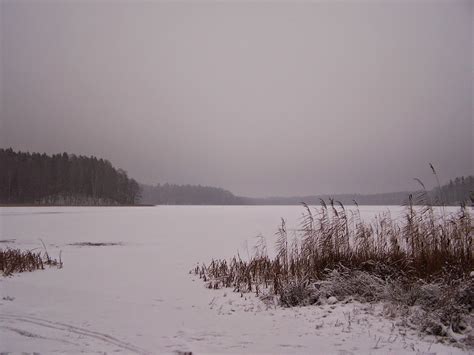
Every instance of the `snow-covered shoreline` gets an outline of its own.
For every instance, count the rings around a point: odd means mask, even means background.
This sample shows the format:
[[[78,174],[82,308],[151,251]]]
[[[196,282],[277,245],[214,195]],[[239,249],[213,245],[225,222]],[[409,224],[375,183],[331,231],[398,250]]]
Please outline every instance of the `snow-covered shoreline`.
[[[229,290],[208,290],[197,276],[187,273],[196,262],[207,262],[214,256],[227,257],[239,252],[244,255],[251,246],[255,236],[261,233],[271,242],[280,217],[297,224],[302,209],[297,206],[236,206],[228,207],[160,206],[161,207],[85,208],[78,207],[0,208],[0,240],[9,240],[0,247],[41,248],[39,237],[44,241],[52,257],[56,256],[61,249],[65,268],[24,273],[0,279],[0,352],[80,353],[118,352],[127,353],[172,353],[176,351],[191,351],[195,353],[331,353],[339,354],[362,353],[431,353],[448,354],[464,353],[462,349],[436,342],[434,337],[421,337],[415,331],[399,326],[396,319],[391,320],[381,316],[382,305],[353,303],[284,309],[267,305],[250,293],[242,296]],[[86,242],[120,243],[120,245],[92,246],[71,244]],[[363,214],[369,216],[380,211],[381,207],[361,207]],[[399,208],[389,207],[393,214],[399,213]]]

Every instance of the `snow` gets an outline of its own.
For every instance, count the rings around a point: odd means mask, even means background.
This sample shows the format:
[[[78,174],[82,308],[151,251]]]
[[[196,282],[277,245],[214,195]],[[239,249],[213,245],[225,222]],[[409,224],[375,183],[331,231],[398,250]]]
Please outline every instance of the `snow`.
[[[198,262],[207,262],[214,257],[228,258],[239,252],[242,258],[251,253],[257,234],[265,235],[270,250],[280,217],[286,218],[290,229],[295,227],[303,210],[297,206],[161,206],[157,207],[74,207],[0,208],[0,245],[24,249],[43,248],[39,239],[44,241],[51,256],[57,257],[61,249],[64,268],[18,274],[7,278],[0,277],[0,352],[79,353],[119,352],[126,353],[173,353],[186,350],[196,353],[332,353],[340,354],[365,353],[377,354],[414,352],[448,354],[462,353],[461,349],[437,342],[433,337],[422,337],[414,331],[397,325],[398,319],[388,319],[381,316],[382,306],[340,302],[328,305],[284,309],[270,303],[264,303],[254,295],[233,293],[231,289],[209,290],[199,278],[187,272]],[[398,207],[361,207],[364,218],[389,209],[395,215],[401,214]],[[94,246],[71,245],[85,242],[114,243],[118,245]]]

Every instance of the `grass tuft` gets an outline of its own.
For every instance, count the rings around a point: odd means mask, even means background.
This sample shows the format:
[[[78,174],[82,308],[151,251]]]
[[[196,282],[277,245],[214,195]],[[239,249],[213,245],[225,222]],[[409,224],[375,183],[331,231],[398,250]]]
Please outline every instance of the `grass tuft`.
[[[19,249],[14,249],[8,248],[6,249],[0,249],[0,270],[4,276],[9,276],[15,273],[38,270],[39,269],[43,269],[47,266],[55,266],[62,269],[63,263],[60,256],[59,260],[57,260],[50,257],[47,252],[34,252],[29,250],[23,251]]]

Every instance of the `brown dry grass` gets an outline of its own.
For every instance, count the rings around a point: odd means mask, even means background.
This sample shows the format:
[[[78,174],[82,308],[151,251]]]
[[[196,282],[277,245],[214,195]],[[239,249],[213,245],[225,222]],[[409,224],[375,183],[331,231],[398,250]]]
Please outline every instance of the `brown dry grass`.
[[[14,249],[9,248],[5,249],[0,249],[0,270],[5,277],[17,272],[32,271],[45,268],[45,266],[55,266],[61,268],[63,264],[61,258],[58,260],[50,258],[46,250],[44,253],[31,251],[29,250],[23,251],[19,249]]]
[[[474,268],[471,216],[464,204],[455,215],[437,215],[430,205],[415,207],[412,198],[406,208],[403,221],[396,223],[388,213],[378,215],[371,223],[362,220],[358,209],[348,212],[342,204],[332,201],[327,205],[322,201],[322,206],[315,210],[304,204],[304,213],[297,236],[290,240],[284,219],[277,230],[276,257],[271,259],[267,254],[265,243],[260,241],[253,256],[247,262],[237,256],[228,261],[220,259],[213,260],[207,265],[196,266],[194,272],[204,278],[210,288],[232,287],[239,292],[257,291],[263,287],[278,295],[289,284],[311,283],[323,278],[326,270],[341,267],[374,273],[385,279],[402,275],[408,278],[419,278],[428,281],[442,277],[461,278],[469,274]]]
[[[424,332],[445,337],[468,346],[473,339],[474,319],[472,315],[474,294],[474,277],[470,274],[474,269],[471,216],[466,206],[461,204],[459,211],[452,215],[446,215],[443,208],[440,215],[428,204],[419,206],[419,199],[425,198],[422,191],[418,196],[410,197],[402,221],[396,221],[387,213],[381,214],[370,222],[362,221],[359,210],[349,211],[340,203],[332,201],[328,205],[323,202],[317,210],[303,204],[304,214],[296,236],[290,240],[286,224],[283,218],[277,232],[276,255],[273,259],[267,255],[265,238],[259,236],[254,255],[247,260],[242,260],[238,254],[230,260],[216,259],[205,265],[197,266],[191,271],[201,277],[209,288],[231,287],[237,292],[253,292],[261,296],[277,296],[281,305],[289,307],[293,306],[326,303],[330,296],[341,300],[354,299],[364,302],[385,302],[399,317],[416,312],[407,321]]]

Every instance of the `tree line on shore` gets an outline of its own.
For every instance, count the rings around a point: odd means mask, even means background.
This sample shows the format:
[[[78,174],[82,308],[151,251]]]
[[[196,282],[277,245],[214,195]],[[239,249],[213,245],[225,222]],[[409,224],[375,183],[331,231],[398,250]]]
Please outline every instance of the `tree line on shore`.
[[[271,197],[263,198],[238,196],[227,190],[211,186],[170,184],[140,185],[133,179],[128,177],[125,171],[113,167],[109,160],[64,153],[50,156],[43,153],[16,152],[10,149],[0,149],[0,204],[50,204],[73,205],[132,205],[137,204],[162,205],[295,205],[304,202],[310,205],[319,205],[321,200],[328,202],[332,199],[346,205],[357,203],[361,205],[397,205],[406,204],[410,194],[414,194],[418,191],[397,192],[374,194],[349,194],[315,195],[287,197]],[[474,206],[474,176],[458,177],[446,184],[427,191],[428,202],[434,205],[458,205],[463,202],[471,202]]]
[[[145,204],[162,205],[240,205],[245,204],[244,198],[236,196],[229,191],[221,188],[197,185],[181,185],[165,183],[166,184],[156,184],[155,186],[147,185],[142,185],[142,198],[141,202]]]
[[[331,200],[340,202],[346,205],[352,205],[356,203],[360,205],[404,205],[408,203],[410,195],[416,196],[421,191],[408,191],[372,194],[335,194],[281,197],[265,197],[267,198],[237,196],[225,189],[198,185],[179,185],[166,183],[153,186],[147,185],[142,185],[142,203],[157,205],[269,205],[298,205],[303,202],[310,205],[319,205],[322,200],[329,204]],[[474,176],[456,178],[445,185],[427,191],[424,196],[428,199],[422,203],[429,203],[433,205],[458,205],[462,203],[474,204]],[[422,201],[414,201],[415,205]]]
[[[125,171],[114,168],[109,161],[92,157],[80,156],[64,153],[50,156],[43,153],[16,152],[10,149],[0,149],[0,204],[91,204],[112,205],[135,204],[139,201],[140,193],[140,186],[135,180],[128,177]]]

